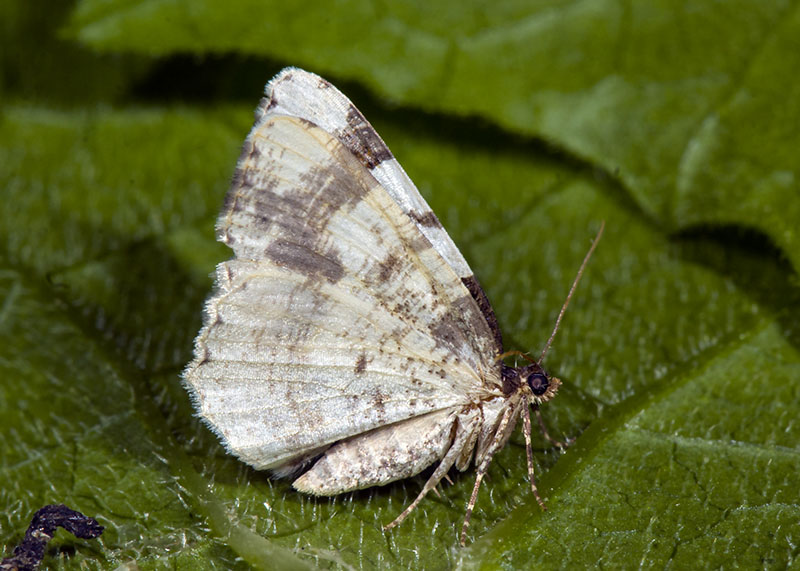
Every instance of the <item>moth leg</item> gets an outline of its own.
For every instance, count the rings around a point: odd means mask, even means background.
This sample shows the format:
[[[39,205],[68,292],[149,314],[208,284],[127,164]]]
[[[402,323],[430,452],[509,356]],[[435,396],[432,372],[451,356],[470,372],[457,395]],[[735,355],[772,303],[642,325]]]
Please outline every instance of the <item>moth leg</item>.
[[[417,506],[429,491],[436,488],[435,487],[455,461],[455,455],[449,451],[442,460],[437,468],[428,480],[422,490],[413,502],[394,520],[382,528],[388,530],[400,524]]]
[[[430,477],[419,494],[411,504],[394,520],[382,528],[387,530],[397,526],[413,511],[429,491],[434,488],[446,475],[449,470],[463,452],[464,446],[475,440],[471,437],[478,427],[477,416],[467,419],[467,425],[457,431],[454,441],[436,469]],[[464,418],[459,418],[459,426]]]
[[[522,415],[523,421],[523,429],[526,445],[526,451],[528,474],[532,492],[542,510],[546,511],[546,507],[538,492],[535,480],[531,436],[531,425],[530,416],[527,404],[526,402],[523,407]],[[539,412],[537,407],[536,411]]]
[[[465,547],[466,539],[466,534],[482,480],[488,468],[490,462],[493,456],[501,447],[505,442],[504,433],[510,421],[518,411],[513,407],[509,407],[504,410],[503,415],[495,433],[496,437],[488,448],[482,461],[477,471],[475,484],[468,504],[462,529],[460,539],[460,545]]]
[[[534,409],[539,427],[544,437],[552,444],[562,450],[566,449],[571,443],[569,439],[564,443],[551,437],[548,432],[540,410],[538,406],[535,406]]]

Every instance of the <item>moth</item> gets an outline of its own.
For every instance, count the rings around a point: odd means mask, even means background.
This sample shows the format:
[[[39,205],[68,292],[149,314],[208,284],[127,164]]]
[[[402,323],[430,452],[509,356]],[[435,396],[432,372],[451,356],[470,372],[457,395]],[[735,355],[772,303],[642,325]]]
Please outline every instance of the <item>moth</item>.
[[[257,469],[295,478],[292,487],[304,493],[327,496],[405,479],[437,465],[416,498],[386,529],[398,525],[454,466],[463,472],[474,462],[478,473],[461,532],[462,546],[480,485],[493,455],[507,442],[518,418],[522,417],[532,493],[544,509],[533,475],[530,408],[539,415],[538,407],[554,397],[561,383],[540,366],[556,330],[537,359],[521,367],[506,366],[501,334],[492,307],[467,263],[422,196],[372,126],[342,93],[318,75],[287,67],[269,82],[243,149],[217,225],[218,239],[233,249],[234,258],[217,266],[214,292],[206,303],[203,326],[195,342],[195,356],[183,375],[199,415],[221,439],[228,451]],[[568,302],[599,236],[599,232],[567,297]]]

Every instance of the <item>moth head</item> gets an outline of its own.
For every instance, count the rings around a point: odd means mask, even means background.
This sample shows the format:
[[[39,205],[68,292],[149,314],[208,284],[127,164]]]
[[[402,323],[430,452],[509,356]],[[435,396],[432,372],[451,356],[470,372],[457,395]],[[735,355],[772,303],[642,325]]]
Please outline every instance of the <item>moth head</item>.
[[[551,400],[556,394],[561,384],[559,379],[548,374],[539,364],[534,362],[526,366],[516,367],[503,366],[504,394],[509,395],[517,391],[523,391],[527,393],[532,404],[540,404]]]
[[[523,368],[520,373],[521,380],[525,383],[532,394],[532,401],[537,404],[541,404],[550,400],[555,396],[560,386],[561,382],[558,378],[549,376],[537,363]]]

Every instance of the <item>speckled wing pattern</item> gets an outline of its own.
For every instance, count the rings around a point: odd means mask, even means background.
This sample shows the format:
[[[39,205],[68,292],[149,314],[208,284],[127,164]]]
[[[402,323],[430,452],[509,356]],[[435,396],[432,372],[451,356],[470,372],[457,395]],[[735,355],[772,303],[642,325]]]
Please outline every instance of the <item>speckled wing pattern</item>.
[[[489,301],[462,255],[430,207],[377,132],[349,99],[330,83],[316,75],[297,68],[287,68],[270,81],[267,87],[267,93],[256,113],[257,118],[265,113],[288,115],[304,119],[318,126],[334,136],[364,165],[454,271],[479,305],[492,331],[498,351],[502,351],[502,339],[498,324]]]
[[[285,473],[312,466],[295,484],[298,489],[319,494],[332,494],[412,476],[451,451],[451,462],[464,469],[480,436],[497,420],[483,418],[477,402],[502,402],[502,382],[497,357],[502,347],[492,311],[465,261],[382,140],[343,94],[314,74],[289,67],[270,82],[247,139],[217,227],[219,239],[233,249],[235,257],[217,267],[215,292],[206,304],[205,323],[196,341],[195,358],[183,375],[200,414],[233,453],[254,467]],[[376,458],[361,459],[364,445]]]

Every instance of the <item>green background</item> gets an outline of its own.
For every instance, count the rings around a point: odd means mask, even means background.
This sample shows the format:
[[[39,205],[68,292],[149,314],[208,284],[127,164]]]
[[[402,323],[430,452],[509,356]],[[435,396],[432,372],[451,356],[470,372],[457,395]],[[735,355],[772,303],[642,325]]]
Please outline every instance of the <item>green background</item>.
[[[351,1],[185,0],[7,1],[0,4],[0,435],[0,537],[7,557],[38,506],[62,502],[98,519],[108,529],[99,540],[79,541],[60,530],[48,550],[46,564],[54,568],[422,568],[705,567],[800,568],[800,74],[800,12],[796,3],[777,1],[685,2],[540,1],[379,3]],[[607,228],[545,364],[565,385],[543,414],[554,435],[578,439],[564,454],[534,436],[539,485],[550,510],[541,513],[527,486],[523,441],[518,431],[492,465],[478,501],[466,550],[457,547],[457,536],[475,471],[457,474],[395,531],[381,531],[418,492],[425,476],[330,499],[311,499],[231,458],[193,415],[178,375],[190,356],[213,266],[231,253],[214,241],[213,225],[264,83],[286,64],[321,73],[349,95],[381,133],[459,246],[492,300],[509,349],[540,351],[582,257],[602,219]]]

